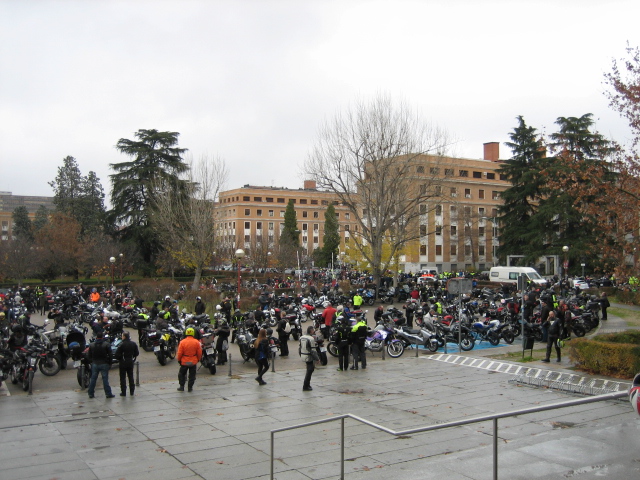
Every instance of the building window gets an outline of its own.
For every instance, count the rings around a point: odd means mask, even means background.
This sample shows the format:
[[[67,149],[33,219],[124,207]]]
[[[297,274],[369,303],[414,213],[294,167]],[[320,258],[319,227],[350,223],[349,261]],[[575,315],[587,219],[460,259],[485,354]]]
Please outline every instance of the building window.
[[[453,176],[454,174],[454,169],[450,168],[448,168],[444,170],[445,176]]]
[[[261,230],[262,228],[262,222],[257,222],[256,224],[256,228],[257,230]]]
[[[459,170],[459,176],[462,177],[468,177],[468,172],[469,174],[468,170]]]
[[[280,211],[280,218],[284,218],[285,214],[285,211]]]
[[[464,191],[465,197],[466,198],[471,198],[471,189],[467,188],[466,187]]]
[[[256,211],[256,215],[258,216],[262,216],[262,211],[263,210],[259,209]]]
[[[480,244],[478,251],[479,249],[479,256],[485,256],[485,246],[481,245]]]
[[[336,213],[336,219],[339,219],[340,217],[340,213]]]
[[[455,256],[457,255],[457,245],[455,244],[451,244],[450,249],[450,255]]]
[[[471,234],[471,227],[469,225],[465,225],[464,228],[464,232],[465,238],[469,238]]]
[[[491,214],[493,218],[497,217],[498,213],[498,212],[497,208],[492,208],[492,212]]]
[[[245,209],[245,216],[250,216],[250,209]]]
[[[313,242],[314,244],[318,244],[319,242],[319,238],[318,236],[314,236],[313,238]]]
[[[435,230],[435,234],[439,236],[443,235],[442,234],[442,226],[440,225],[436,225]]]
[[[487,176],[487,179],[491,180],[495,180],[495,173],[487,173],[486,178]]]
[[[262,202],[262,197],[254,197],[254,202]]]
[[[274,201],[273,197],[266,197],[266,199],[265,199],[267,203],[273,203]]]
[[[303,223],[302,226],[302,230],[304,231],[308,230],[308,225],[307,223]]]
[[[430,170],[430,174],[433,175],[439,175],[439,167],[431,167]]]
[[[485,191],[482,189],[480,189],[478,194],[478,198],[480,199],[484,199],[485,197]]]
[[[314,211],[313,214],[313,218],[317,218],[315,219],[319,218],[319,213],[318,211]]]
[[[484,237],[485,235],[485,227],[482,227],[482,226],[478,228],[478,233],[479,237]]]
[[[471,245],[465,245],[464,248],[465,256],[470,256],[471,254]]]
[[[480,207],[478,210],[478,212],[479,216],[484,217],[485,215],[485,209],[484,207]]]
[[[425,245],[420,245],[420,255],[427,255],[427,246]]]
[[[268,228],[269,230],[273,230],[274,228],[274,224],[273,222],[269,222],[268,224]]]
[[[250,222],[244,222],[244,228],[245,230],[249,230],[250,228]]]
[[[425,184],[421,184],[420,187],[420,195],[425,195],[427,192],[427,185]]]
[[[500,174],[499,178],[501,179],[499,180],[506,181],[507,179],[507,175],[505,174]]]
[[[437,216],[441,216],[442,214],[442,205],[438,204],[435,208],[435,215]]]
[[[500,196],[499,197],[499,192],[497,191],[492,191],[492,200],[499,200]]]
[[[450,190],[450,196],[453,197],[457,197],[457,188],[455,187],[451,187]]]
[[[326,206],[328,206],[328,201],[326,200],[322,200],[321,203],[321,205]]]
[[[345,220],[350,220],[350,213],[346,212],[348,213],[345,213]]]
[[[307,204],[307,199],[300,199],[300,204]]]
[[[309,217],[308,216],[308,212],[307,211],[303,211],[302,213],[302,217],[305,218]]]
[[[457,220],[457,207],[452,205],[451,207],[450,205],[450,220]]]
[[[417,173],[422,174],[424,174],[424,166],[417,166]]]
[[[286,203],[284,198],[277,198],[277,203]]]
[[[456,225],[452,225],[450,228],[450,235],[453,236],[457,236],[457,227]]]
[[[349,244],[350,237],[345,237],[344,240],[345,245],[348,244]]]
[[[244,238],[245,243],[247,244],[249,243],[251,239],[250,235],[245,235]]]
[[[436,185],[438,186],[435,186],[435,195],[437,196],[441,196],[442,194],[442,187],[440,185]]]
[[[435,248],[435,252],[436,256],[441,256],[442,254],[442,245],[436,245]]]
[[[274,215],[274,210],[269,210],[268,213],[269,217],[273,217]]]
[[[350,229],[350,225],[346,224],[345,226],[344,224],[344,231],[349,231]]]
[[[467,206],[465,206],[464,209],[464,214],[465,218],[470,218],[471,214],[471,207]]]
[[[244,196],[243,199],[243,201],[250,201],[250,197],[248,196]]]
[[[473,178],[481,178],[481,172],[477,171],[473,171]]]
[[[420,225],[420,236],[423,237],[427,235],[427,226],[425,225]]]
[[[318,200],[312,199],[310,202],[311,205],[318,205]]]
[[[419,210],[420,214],[426,214],[427,212],[427,205],[425,204],[419,204]]]

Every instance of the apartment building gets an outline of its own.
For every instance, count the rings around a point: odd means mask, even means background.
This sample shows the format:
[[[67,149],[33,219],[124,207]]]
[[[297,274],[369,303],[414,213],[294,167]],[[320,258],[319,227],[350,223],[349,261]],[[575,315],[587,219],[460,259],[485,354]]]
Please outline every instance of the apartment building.
[[[9,240],[12,236],[13,213],[16,208],[22,206],[26,207],[32,221],[35,219],[35,213],[41,205],[45,206],[49,211],[54,211],[53,197],[37,196],[27,196],[13,195],[12,192],[0,192],[0,240]]]
[[[302,189],[246,185],[239,188],[220,193],[217,214],[218,230],[221,248],[229,259],[236,248],[243,248],[249,255],[260,256],[272,253],[277,247],[281,231],[284,227],[284,215],[289,201],[293,200],[300,236],[300,243],[305,255],[310,258],[314,250],[323,246],[325,214],[329,204],[333,203],[337,216],[341,241],[341,250],[344,251],[344,246],[349,244],[351,231],[358,229],[347,208],[339,204],[334,194],[316,189],[316,181],[305,181]],[[292,259],[291,265],[295,265],[297,259]]]
[[[499,243],[499,229],[497,221],[498,209],[502,203],[500,194],[510,186],[509,182],[497,172],[502,163],[499,157],[499,145],[496,141],[484,144],[484,159],[448,158],[443,159],[424,155],[423,165],[417,165],[416,182],[427,172],[437,177],[436,190],[433,200],[436,205],[420,206],[426,214],[420,216],[420,240],[409,244],[402,259],[405,272],[437,267],[439,271],[477,270],[482,272],[499,263],[496,254]]]

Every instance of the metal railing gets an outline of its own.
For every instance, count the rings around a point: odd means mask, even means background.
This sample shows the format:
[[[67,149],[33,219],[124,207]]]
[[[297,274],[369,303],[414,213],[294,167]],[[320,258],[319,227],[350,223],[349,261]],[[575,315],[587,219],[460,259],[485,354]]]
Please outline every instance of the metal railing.
[[[351,414],[347,414],[277,429],[271,430],[270,479],[274,480],[275,437],[276,433],[337,421],[341,422],[340,435],[340,479],[344,480],[344,463],[345,459],[344,448],[345,419],[350,418],[392,435],[399,436],[413,434],[489,421],[493,421],[493,479],[498,480],[498,419],[520,415],[546,411],[604,401],[617,399],[628,396],[628,391],[622,391],[562,402],[516,410],[507,412],[482,416],[474,418],[405,430],[395,431]]]

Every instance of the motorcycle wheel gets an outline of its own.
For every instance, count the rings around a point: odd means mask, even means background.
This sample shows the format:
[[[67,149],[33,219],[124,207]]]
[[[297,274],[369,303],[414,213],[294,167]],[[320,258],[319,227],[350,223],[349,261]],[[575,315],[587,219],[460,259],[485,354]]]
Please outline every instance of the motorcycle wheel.
[[[161,366],[165,366],[167,362],[166,359],[164,352],[162,350],[156,353],[156,354],[158,361]]]
[[[573,334],[577,337],[582,337],[584,336],[586,332],[584,328],[580,325],[574,325],[573,327],[572,325],[572,330]]]
[[[88,388],[90,380],[90,373],[85,370],[85,373],[83,377],[82,373],[83,369],[79,368],[77,370],[77,381],[80,387],[83,388]]]
[[[495,346],[499,345],[500,341],[500,337],[496,334],[494,333],[490,333],[488,336],[488,340],[491,345]]]
[[[153,346],[153,345],[146,341],[141,343],[142,349],[146,352],[152,352],[154,347]]]
[[[387,344],[387,352],[389,356],[393,358],[397,358],[401,356],[404,352],[405,348],[401,341],[397,340],[394,340]]]
[[[13,384],[17,384],[19,380],[19,367],[16,365],[14,365],[11,370],[11,383]]]
[[[544,341],[543,340],[543,335],[542,330],[536,330],[534,334],[534,337],[535,341],[540,342]]]
[[[475,340],[471,336],[467,334],[462,337],[460,344],[461,350],[465,351],[469,351],[473,349],[475,345]]]
[[[217,370],[216,371],[216,367],[215,363],[212,364],[208,366],[211,375],[215,375]]]
[[[28,378],[28,394],[31,395],[33,394],[33,387],[34,371],[29,371]]]
[[[44,358],[41,358],[38,364],[39,369],[43,375],[48,376],[53,376],[57,374],[61,370],[61,366],[60,362],[59,357],[55,356],[48,356]]]
[[[327,346],[327,350],[331,356],[332,355],[334,357],[338,357],[338,352],[336,344],[333,342],[329,342]]]
[[[319,352],[320,361],[322,366],[326,366],[328,362],[327,353],[325,352]]]
[[[426,344],[428,350],[433,353],[437,352],[437,351],[439,347],[438,340],[434,341],[431,339],[430,338],[427,342],[427,346]]]
[[[30,374],[32,377],[33,373],[33,372],[28,370],[24,372],[24,374],[22,378],[22,388],[25,392],[29,390],[29,378]]]
[[[271,327],[275,327],[277,323],[277,319],[275,317],[271,317],[268,322],[268,325]]]
[[[507,331],[503,333],[502,337],[507,344],[511,344],[514,342],[515,338],[515,336],[513,332],[511,331]]]
[[[368,300],[367,298],[367,305],[369,306],[373,306],[374,304],[374,300],[373,298],[369,298]]]
[[[292,338],[293,336],[294,341],[298,341],[300,337],[300,335],[296,332],[294,333],[292,333]]]
[[[177,353],[177,346],[175,343],[168,349],[167,354],[170,359],[174,359]]]
[[[249,360],[249,357],[245,348],[243,347],[245,346],[240,346],[240,353],[242,357],[245,362]]]

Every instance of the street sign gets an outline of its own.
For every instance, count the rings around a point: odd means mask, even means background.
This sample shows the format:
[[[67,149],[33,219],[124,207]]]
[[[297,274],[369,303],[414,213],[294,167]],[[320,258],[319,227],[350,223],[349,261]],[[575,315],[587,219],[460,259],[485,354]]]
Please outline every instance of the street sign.
[[[471,293],[473,288],[473,280],[464,278],[452,278],[447,281],[447,290],[449,294],[462,294]]]

